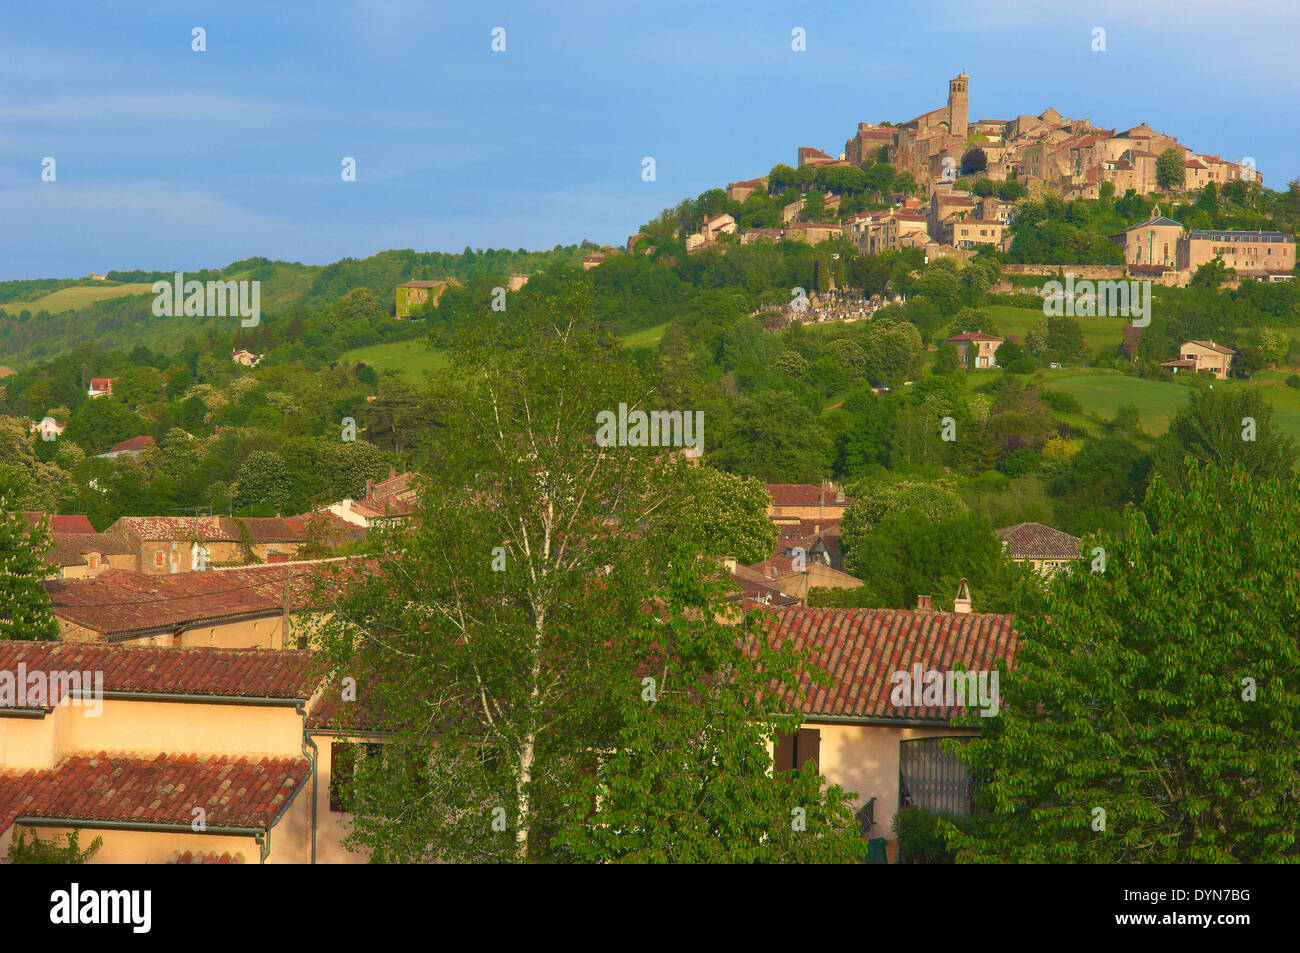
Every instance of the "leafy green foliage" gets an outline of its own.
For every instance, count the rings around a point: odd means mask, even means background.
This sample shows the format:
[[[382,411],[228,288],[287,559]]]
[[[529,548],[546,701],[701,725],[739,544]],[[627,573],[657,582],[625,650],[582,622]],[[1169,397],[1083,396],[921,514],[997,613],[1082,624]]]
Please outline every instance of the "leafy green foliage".
[[[1253,478],[1288,480],[1294,471],[1298,453],[1295,441],[1279,432],[1273,422],[1273,408],[1256,389],[1226,390],[1205,389],[1193,392],[1187,405],[1176,414],[1167,433],[1157,440],[1154,453],[1156,470],[1169,482],[1179,483],[1184,475],[1183,460],[1186,456],[1228,467],[1239,463]]]
[[[55,639],[60,630],[50,608],[49,596],[41,583],[49,573],[49,567],[40,558],[54,545],[42,521],[30,527],[20,513],[10,509],[10,499],[0,484],[0,639]]]
[[[976,794],[986,822],[980,831],[946,831],[960,862],[1079,863],[1293,862],[1299,857],[1300,805],[1294,784],[1300,760],[1300,648],[1294,635],[1300,626],[1300,497],[1293,482],[1251,480],[1246,472],[1190,464],[1181,486],[1157,478],[1142,508],[1127,511],[1123,535],[1106,542],[1106,571],[1057,574],[1045,592],[1026,590],[1015,608],[1021,645],[1001,684],[1002,710],[963,754],[974,775],[988,780]]]
[[[26,832],[19,831],[10,845],[8,853],[8,862],[15,864],[85,864],[101,849],[104,838],[97,836],[85,850],[80,848],[79,841],[80,829],[75,829],[62,836],[67,839],[61,842],[58,835],[46,841],[33,832],[30,843],[26,838]]]
[[[458,407],[435,433],[418,520],[371,539],[369,572],[335,581],[343,590],[315,638],[337,676],[358,672],[361,700],[392,732],[380,756],[359,759],[347,802],[354,813],[353,843],[369,845],[376,860],[846,860],[858,846],[844,794],[807,771],[790,780],[770,778],[766,743],[791,713],[766,685],[799,661],[755,643],[753,656],[736,656],[749,634],[729,624],[738,614],[714,560],[668,530],[663,514],[686,511],[690,491],[757,501],[752,485],[703,472],[654,448],[601,446],[593,439],[599,414],[626,403],[654,406],[653,382],[600,334],[578,285],[568,296],[464,332],[453,340],[457,360],[432,399]],[[804,830],[790,826],[796,807],[804,812]],[[751,532],[742,512],[737,539]]]

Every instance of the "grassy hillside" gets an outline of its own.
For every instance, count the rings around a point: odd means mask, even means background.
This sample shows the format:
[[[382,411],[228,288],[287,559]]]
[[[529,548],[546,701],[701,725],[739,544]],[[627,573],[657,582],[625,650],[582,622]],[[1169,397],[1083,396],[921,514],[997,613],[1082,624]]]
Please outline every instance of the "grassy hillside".
[[[28,301],[14,301],[3,304],[0,308],[10,314],[20,314],[24,309],[34,313],[44,311],[55,314],[87,307],[95,302],[134,295],[148,294],[151,290],[151,283],[118,283],[94,281],[90,283],[61,289]]]
[[[1085,412],[1107,420],[1113,418],[1120,405],[1132,403],[1139,408],[1143,429],[1154,436],[1165,432],[1174,415],[1189,399],[1190,390],[1184,383],[1155,381],[1122,375],[1114,371],[1079,369],[1044,371],[1044,389],[1064,391],[1075,397]],[[1275,407],[1274,421],[1283,432],[1300,441],[1300,391],[1285,386],[1281,381],[1286,375],[1279,372],[1264,372],[1251,381],[1230,380],[1214,382],[1216,388],[1258,387]]]
[[[173,272],[109,272],[110,282],[85,279],[0,282],[0,363],[19,369],[92,342],[102,349],[128,350],[140,344],[165,353],[177,352],[188,337],[202,337],[211,332],[226,335],[238,329],[238,319],[229,317],[156,317],[151,313],[153,281],[173,279]],[[547,251],[471,250],[458,254],[390,250],[362,259],[349,258],[323,267],[258,258],[232,263],[223,268],[185,273],[185,280],[259,281],[262,322],[287,322],[295,312],[308,316],[325,311],[354,289],[367,288],[392,313],[396,285],[409,280],[453,277],[463,282],[482,277],[537,272],[558,264],[573,265],[590,249],[571,244]]]
[[[1001,335],[1013,335],[1023,344],[1027,333],[1045,318],[1043,312],[1038,310],[1000,305],[995,305],[982,308],[990,317]],[[1121,317],[1077,317],[1091,353],[1098,349],[1118,347],[1122,342],[1122,327],[1130,319]]]
[[[417,379],[446,367],[448,358],[445,352],[429,346],[424,337],[412,340],[383,343],[347,351],[340,359],[344,364],[363,363],[380,371],[395,371]]]

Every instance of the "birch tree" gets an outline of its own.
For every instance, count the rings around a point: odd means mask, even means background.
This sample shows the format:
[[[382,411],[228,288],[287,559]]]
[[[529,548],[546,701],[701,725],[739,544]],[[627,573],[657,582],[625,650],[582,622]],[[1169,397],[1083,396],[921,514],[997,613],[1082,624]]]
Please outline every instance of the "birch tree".
[[[717,576],[716,562],[698,555],[674,557],[661,515],[680,498],[682,460],[663,447],[601,446],[596,440],[598,412],[655,408],[653,392],[633,364],[599,334],[578,294],[504,316],[484,315],[482,323],[453,342],[456,358],[433,398],[440,418],[415,520],[373,535],[367,571],[340,575],[334,613],[315,637],[337,679],[355,678],[357,700],[339,703],[338,724],[384,729],[385,744],[358,757],[346,804],[354,814],[352,844],[369,846],[376,861],[554,861],[608,859],[610,852],[592,848],[594,833],[610,829],[599,808],[609,753],[634,742],[625,725],[642,704],[646,666],[663,661],[662,625],[687,613],[706,628],[725,609],[716,596],[689,606],[665,596],[671,566],[688,579]],[[823,826],[803,840],[810,857],[822,844],[843,846],[847,813],[840,804],[821,810],[820,778],[811,777],[799,794]],[[751,691],[755,680],[731,681],[717,665],[743,658],[738,634],[729,629],[730,656],[713,655],[711,683],[722,692]],[[773,723],[764,706],[726,709],[760,718],[756,728],[743,723],[736,742],[763,751]],[[688,637],[670,648],[674,657],[704,650]],[[752,757],[743,762],[753,778],[767,775],[768,762]],[[677,721],[678,744],[698,744],[693,727]]]

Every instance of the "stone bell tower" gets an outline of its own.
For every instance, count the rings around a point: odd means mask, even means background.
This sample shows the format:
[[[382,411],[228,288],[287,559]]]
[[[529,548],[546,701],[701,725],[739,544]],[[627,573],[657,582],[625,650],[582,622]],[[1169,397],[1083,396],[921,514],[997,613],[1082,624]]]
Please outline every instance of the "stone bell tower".
[[[969,74],[963,73],[956,78],[949,81],[948,111],[948,126],[950,135],[964,139],[968,134],[968,90]]]

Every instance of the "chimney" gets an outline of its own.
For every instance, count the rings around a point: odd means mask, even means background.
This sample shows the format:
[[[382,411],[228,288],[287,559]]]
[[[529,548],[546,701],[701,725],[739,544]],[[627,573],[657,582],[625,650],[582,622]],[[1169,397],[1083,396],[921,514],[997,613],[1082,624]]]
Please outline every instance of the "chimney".
[[[954,602],[953,612],[960,614],[967,614],[972,611],[970,590],[966,579],[962,578],[959,583],[959,587]]]
[[[918,595],[917,600],[917,611],[931,611],[932,603],[932,597],[929,595]]]
[[[389,478],[390,480],[395,479],[396,473],[395,468],[390,466],[390,471]]]
[[[725,568],[729,573],[734,574],[737,568],[737,560],[733,557],[727,557],[722,561]]]

